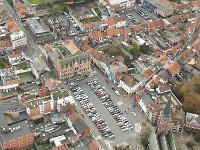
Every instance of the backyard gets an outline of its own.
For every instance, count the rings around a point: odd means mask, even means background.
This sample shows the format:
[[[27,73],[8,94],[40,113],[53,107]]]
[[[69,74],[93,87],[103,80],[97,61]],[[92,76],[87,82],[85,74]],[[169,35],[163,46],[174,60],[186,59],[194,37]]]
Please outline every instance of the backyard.
[[[34,81],[35,79],[35,78],[32,73],[33,72],[28,72],[24,73],[18,74],[20,78],[20,81],[21,83],[29,81]]]
[[[86,24],[99,21],[101,20],[97,17],[94,18],[82,19],[79,21],[82,22],[84,24]]]

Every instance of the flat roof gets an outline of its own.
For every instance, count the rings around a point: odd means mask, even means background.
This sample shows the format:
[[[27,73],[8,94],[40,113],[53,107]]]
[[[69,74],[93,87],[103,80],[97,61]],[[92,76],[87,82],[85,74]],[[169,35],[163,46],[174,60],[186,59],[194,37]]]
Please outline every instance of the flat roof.
[[[159,9],[165,12],[167,12],[173,10],[173,8],[169,5],[165,3],[164,3],[160,0],[144,0],[147,2],[153,5]]]
[[[50,31],[47,25],[46,25],[41,21],[39,17],[35,18],[28,18],[26,21],[26,22],[30,29],[33,33],[35,35],[43,34],[47,33],[51,32]]]
[[[4,143],[4,141],[8,141],[13,139],[27,135],[32,133],[31,129],[29,127],[29,123],[28,125],[27,120],[22,120],[24,121],[21,121],[8,125],[8,128],[12,131],[7,132],[9,133],[3,134],[4,133],[0,132],[0,138]]]

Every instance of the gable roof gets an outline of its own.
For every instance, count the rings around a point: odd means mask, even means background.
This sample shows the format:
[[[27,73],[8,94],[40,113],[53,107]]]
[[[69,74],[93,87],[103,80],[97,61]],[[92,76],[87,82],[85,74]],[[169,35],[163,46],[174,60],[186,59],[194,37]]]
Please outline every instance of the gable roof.
[[[51,52],[53,50],[52,46],[48,45],[50,44],[45,44],[43,48],[47,53]]]
[[[170,74],[173,75],[177,73],[180,69],[181,67],[177,61],[175,59],[174,62],[168,65],[167,69]]]
[[[199,127],[200,125],[200,115],[187,112],[186,115],[186,123],[190,124],[191,123],[194,121],[197,123],[198,123]]]
[[[77,120],[73,122],[73,125],[77,132],[80,133],[86,128],[88,128],[88,127],[85,122],[81,119],[77,119]]]
[[[100,150],[100,146],[96,140],[91,140],[88,145],[89,149],[90,150]]]
[[[70,119],[72,123],[76,121],[78,119],[80,119],[80,117],[78,113],[74,112],[69,116],[69,120]]]
[[[141,97],[141,98],[146,106],[147,106],[154,100],[149,96],[151,95],[145,94]]]
[[[56,79],[48,78],[50,79],[46,80],[45,84],[46,86],[50,91],[56,89],[58,87],[58,83]]]
[[[135,79],[132,77],[128,75],[126,76],[122,79],[123,82],[130,87],[134,86],[136,83]]]
[[[143,76],[147,79],[149,79],[153,72],[151,68],[148,68],[148,69],[144,71]]]
[[[81,50],[74,44],[74,41],[73,43],[70,39],[70,41],[66,41],[64,42],[64,46],[71,54],[75,54]]]
[[[22,56],[22,51],[20,50],[15,51],[13,54],[12,54],[7,57],[11,58],[14,58]]]
[[[191,57],[193,54],[193,50],[192,49],[188,49],[184,51],[183,51],[181,55],[182,58],[186,61],[188,61]]]

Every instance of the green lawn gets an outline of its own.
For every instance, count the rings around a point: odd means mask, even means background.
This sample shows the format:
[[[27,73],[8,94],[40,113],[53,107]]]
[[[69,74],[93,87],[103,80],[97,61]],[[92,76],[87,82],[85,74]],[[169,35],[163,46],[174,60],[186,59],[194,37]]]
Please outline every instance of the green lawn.
[[[94,18],[82,19],[79,21],[82,22],[84,24],[95,22],[96,22],[101,20],[97,17]]]
[[[34,74],[33,76],[32,72],[28,72],[24,73],[18,74],[20,78],[21,83],[28,81],[34,81],[35,79]]]

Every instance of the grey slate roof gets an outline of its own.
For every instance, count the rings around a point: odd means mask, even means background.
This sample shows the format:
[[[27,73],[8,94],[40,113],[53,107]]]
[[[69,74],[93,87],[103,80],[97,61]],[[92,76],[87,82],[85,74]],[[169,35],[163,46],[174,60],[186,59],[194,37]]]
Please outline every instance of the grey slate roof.
[[[6,141],[8,141],[12,139],[24,136],[32,133],[32,132],[29,127],[29,124],[27,124],[27,120],[22,120],[24,121],[21,121],[8,125],[8,128],[12,129],[13,131],[12,133],[11,131],[5,134],[4,135],[1,131],[0,133],[0,136],[1,142]],[[21,128],[18,128],[19,127]]]
[[[168,117],[166,118],[170,117],[171,111],[171,100],[169,99],[167,103],[163,112],[164,117]]]
[[[160,145],[160,149],[163,150],[169,150],[169,147],[168,149],[166,138],[164,134],[158,136],[158,140]]]
[[[189,122],[196,121],[200,126],[200,115],[195,114],[187,112],[186,115],[186,123],[191,123]]]
[[[172,133],[168,133],[170,134],[166,135],[168,143],[170,147],[170,150],[176,150],[176,146],[174,141],[173,134]]]
[[[78,120],[74,121],[73,125],[77,132],[80,133],[81,133],[83,129],[88,128],[88,127],[85,122],[81,119],[76,119]]]
[[[146,106],[147,106],[154,100],[149,96],[151,95],[145,94],[141,97],[141,98]]]
[[[152,130],[149,138],[150,150],[160,150],[159,147],[157,139],[157,137],[154,130],[153,131]]]

